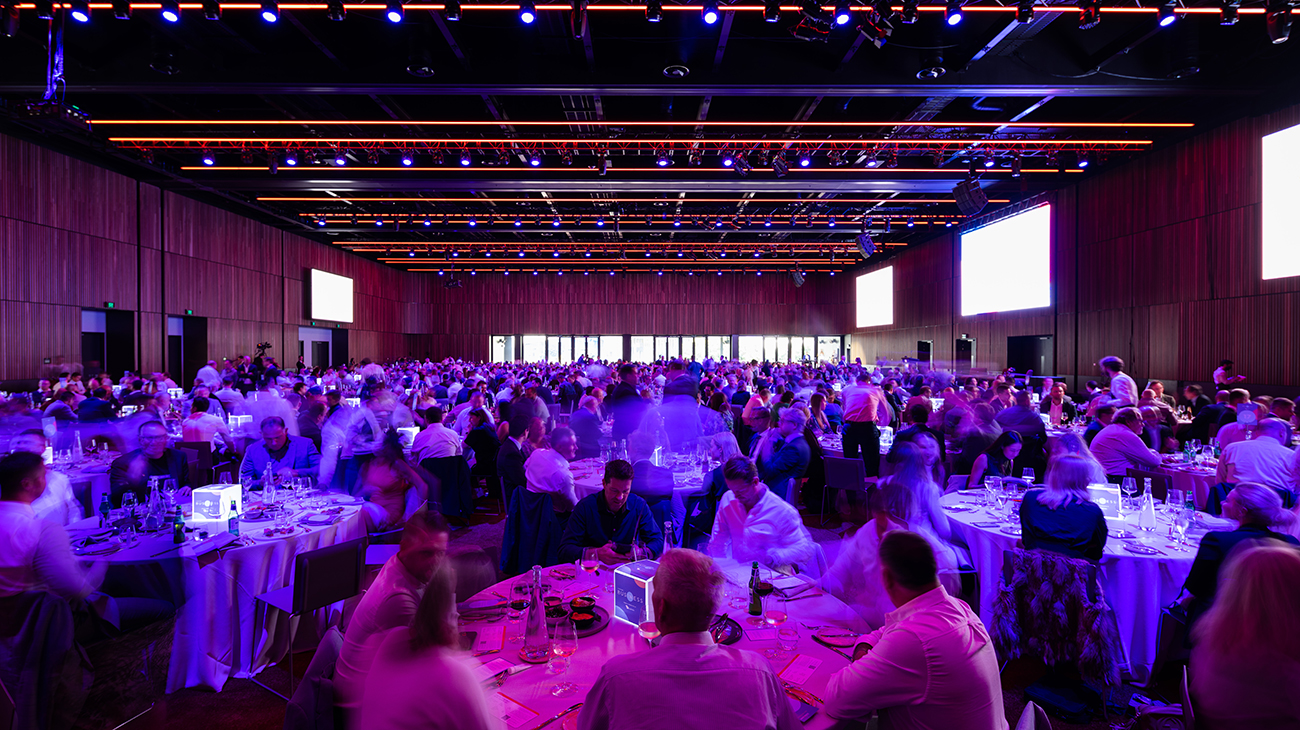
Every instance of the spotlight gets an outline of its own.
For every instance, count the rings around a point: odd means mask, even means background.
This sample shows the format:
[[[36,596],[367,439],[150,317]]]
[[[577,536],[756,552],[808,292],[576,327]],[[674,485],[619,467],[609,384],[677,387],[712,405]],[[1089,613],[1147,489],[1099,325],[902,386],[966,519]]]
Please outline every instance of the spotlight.
[[[1079,152],[1077,159],[1077,166],[1081,169],[1086,169],[1090,164],[1091,160],[1087,152]]]
[[[171,23],[177,23],[181,18],[181,13],[179,0],[161,0],[161,15],[164,20]]]
[[[719,12],[716,0],[705,0],[702,10],[702,18],[705,24],[712,25],[716,23],[719,18]]]
[[[648,0],[646,8],[646,18],[647,22],[658,23],[662,21],[663,17],[662,4],[661,0]]]
[[[906,226],[909,228],[913,228],[915,225],[914,221],[912,217],[909,217],[907,221]]]
[[[269,173],[273,175],[278,174],[279,159],[274,153],[269,154],[268,169]]]
[[[378,227],[382,227],[383,223],[382,219],[376,217],[375,224]]]
[[[780,19],[780,0],[765,0],[764,9],[764,20],[769,23],[777,23]]]
[[[524,250],[520,249],[518,253],[518,257],[523,259],[526,255]]]
[[[541,155],[537,152],[532,152],[529,157],[528,160],[529,165],[533,167],[537,167],[541,166],[542,162]]]
[[[772,225],[772,215],[766,216],[763,224],[765,228],[770,228]]]
[[[983,157],[983,167],[987,169],[992,168],[996,166],[996,159],[990,155],[986,154]]]
[[[671,151],[667,149],[661,149],[656,156],[656,166],[663,167],[671,166],[673,163]]]
[[[812,161],[812,155],[805,151],[799,154],[797,160],[799,166],[803,168],[811,167]]]
[[[328,224],[324,217],[317,218],[317,223],[318,227],[324,227]]]
[[[552,226],[557,228],[561,226],[561,219],[557,214],[554,218],[552,222]]]
[[[201,157],[202,163],[206,166],[214,166],[216,161],[214,153],[211,150],[205,149],[201,151]]]
[[[477,227],[477,222],[476,217],[470,216],[467,221],[467,225],[470,227]]]
[[[1281,44],[1288,40],[1292,22],[1290,3],[1286,0],[1269,0],[1266,7],[1266,26],[1269,38],[1273,44]]]
[[[681,225],[681,220],[680,216],[675,216],[672,225],[675,227],[680,227]]]
[[[561,159],[561,163],[565,166],[572,166],[573,162],[573,154],[568,150],[561,150],[560,155]]]
[[[772,160],[772,168],[777,178],[783,178],[788,172],[788,166],[783,153],[778,153]]]
[[[699,167],[702,163],[702,151],[696,149],[688,151],[688,166],[695,167]]]
[[[721,216],[718,216],[715,221],[715,228],[721,228],[724,224],[722,219]]]
[[[597,216],[596,223],[596,227],[605,227],[605,220],[603,216]]]
[[[919,18],[918,6],[919,4],[918,0],[903,0],[902,5],[902,10],[900,14],[901,21],[905,24],[915,24]]]
[[[1219,24],[1222,26],[1231,26],[1236,25],[1239,19],[1237,0],[1226,0],[1220,4],[1220,15]]]
[[[535,3],[531,0],[520,0],[519,17],[524,24],[532,24],[536,19]]]
[[[343,21],[346,16],[346,9],[343,0],[327,0],[327,18],[332,21]]]
[[[832,228],[836,226],[836,222],[835,218],[832,214],[828,219],[827,225]]]
[[[840,26],[847,25],[852,19],[852,12],[849,4],[842,0],[836,4],[834,18],[835,24]]]
[[[723,153],[721,160],[722,166],[730,168],[734,166],[735,161],[734,155],[729,151]]]
[[[554,250],[553,251],[553,258],[559,258],[560,254],[560,252],[556,249]]]
[[[1078,6],[1079,10],[1078,27],[1081,30],[1088,30],[1098,25],[1101,19],[1100,12],[1100,0],[1078,0]]]
[[[88,0],[72,0],[69,4],[69,11],[71,16],[75,21],[83,23],[89,22],[91,17]]]
[[[869,168],[876,168],[879,164],[879,159],[877,153],[873,151],[867,157],[865,161],[865,166]]]
[[[467,167],[471,165],[472,161],[471,155],[468,150],[463,150],[460,155],[459,160],[459,164],[463,167]]]
[[[517,216],[514,221],[514,226],[518,228],[518,227],[522,227],[522,220],[521,218]]]
[[[127,20],[131,19],[131,8],[129,0],[113,0],[112,5],[113,14],[116,19]]]
[[[1174,11],[1174,2],[1171,0],[1160,5],[1158,9],[1158,25],[1161,27],[1168,27],[1177,20],[1177,16]]]
[[[955,26],[961,23],[963,19],[962,0],[948,0],[945,9],[945,23],[950,26]]]
[[[1017,4],[1016,18],[1018,22],[1022,24],[1032,22],[1034,15],[1034,0],[1020,0]]]
[[[263,20],[269,23],[274,23],[278,21],[280,16],[278,2],[275,0],[263,0],[261,7],[261,16]]]
[[[445,20],[455,22],[460,21],[462,16],[462,10],[459,0],[445,0],[444,5],[443,16]]]
[[[220,6],[219,0],[202,0],[202,12],[206,20],[220,20],[222,15],[222,10]]]
[[[1022,169],[1022,159],[1020,153],[1017,152],[1011,159],[1011,175],[1013,178],[1017,178],[1021,177]]]
[[[586,250],[584,253],[584,257],[587,258],[591,258],[592,254],[590,250]]]
[[[679,249],[677,256],[679,258],[684,258],[684,251]]]
[[[346,149],[339,149],[335,151],[333,161],[336,167],[341,167],[346,166],[348,161]]]
[[[411,167],[414,163],[414,153],[409,150],[403,150],[401,154],[401,165],[405,167]]]
[[[395,24],[400,23],[404,20],[404,9],[401,0],[388,0],[386,7],[386,17],[390,22]]]
[[[432,225],[432,221],[428,218],[424,218],[422,222],[425,227],[429,227]]]

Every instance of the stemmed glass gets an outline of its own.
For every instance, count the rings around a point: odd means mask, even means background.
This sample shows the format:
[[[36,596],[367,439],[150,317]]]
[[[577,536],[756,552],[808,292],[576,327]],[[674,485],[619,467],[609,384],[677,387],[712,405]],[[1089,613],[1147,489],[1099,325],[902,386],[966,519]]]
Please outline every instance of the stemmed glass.
[[[1025,481],[1031,485],[1033,485],[1036,476],[1034,469],[1030,468],[1025,468],[1022,472],[1022,477]]]
[[[748,616],[747,621],[751,626],[758,627],[766,626],[767,622],[765,611],[768,597],[774,592],[775,588],[771,582],[762,581],[757,584],[754,589],[760,599],[764,611],[757,616]]]
[[[579,562],[579,567],[584,571],[590,574],[594,574],[599,569],[598,548],[584,548],[582,556]]]
[[[1180,505],[1173,508],[1173,519],[1172,523],[1177,536],[1175,544],[1179,550],[1188,550],[1187,546],[1186,534],[1192,519],[1192,510]]]
[[[548,670],[559,676],[568,670],[570,658],[576,651],[578,646],[575,624],[568,619],[559,621],[555,626],[550,644],[552,659]],[[573,682],[565,681],[560,681],[549,690],[553,696],[560,697],[568,696],[576,692],[577,686]]]
[[[764,602],[764,617],[768,626],[778,626],[784,624],[787,620],[788,616],[786,595],[782,592],[778,592],[774,590],[770,597],[766,598]]]
[[[1121,484],[1121,490],[1127,498],[1128,509],[1135,511],[1137,508],[1134,502],[1138,493],[1137,483],[1135,477],[1124,477]]]
[[[1000,478],[991,477],[985,477],[984,481],[985,497],[986,507],[991,510],[998,505],[998,494],[1001,488]]]
[[[127,491],[122,496],[121,503],[121,507],[127,517],[134,518],[135,514],[135,508],[137,504],[137,498],[134,492]]]
[[[800,636],[798,629],[793,624],[779,629],[777,637],[777,647],[766,649],[763,654],[771,659],[782,659],[786,658],[797,649]]]
[[[514,623],[522,622],[526,611],[530,605],[532,585],[530,578],[526,576],[517,579],[511,587],[510,596],[507,606],[507,617],[509,622]],[[523,639],[522,632],[516,632],[508,638],[508,643],[521,643]]]
[[[175,495],[177,491],[177,481],[173,478],[166,478],[162,480],[161,490],[165,498],[165,507],[170,511],[174,509],[175,505]]]

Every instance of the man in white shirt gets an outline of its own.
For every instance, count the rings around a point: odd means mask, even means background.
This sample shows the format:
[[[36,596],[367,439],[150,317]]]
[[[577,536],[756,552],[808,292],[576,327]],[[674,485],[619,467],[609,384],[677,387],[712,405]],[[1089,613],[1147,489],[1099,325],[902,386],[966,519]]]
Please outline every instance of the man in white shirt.
[[[570,513],[578,501],[574,485],[574,478],[568,463],[576,456],[576,438],[572,430],[567,427],[559,427],[550,434],[550,448],[540,448],[532,452],[524,464],[526,488],[529,492],[547,494],[552,498],[554,511],[563,514]]]
[[[37,517],[64,526],[83,518],[84,507],[77,499],[67,476],[62,473],[46,470],[46,487],[43,493],[31,503],[31,507]],[[17,452],[21,451],[43,456],[48,442],[43,431],[39,429],[28,429],[16,436],[10,444],[11,451]]]
[[[473,411],[481,409],[486,414],[488,423],[495,427],[494,418],[490,409],[485,408],[485,394],[476,391],[470,395],[468,403],[462,406],[458,406],[459,412],[456,418],[454,429],[462,438],[469,432],[469,414]]]
[[[663,554],[653,580],[654,619],[662,637],[657,647],[609,659],[585,699],[578,720],[579,730],[602,730],[635,727],[672,728],[676,730],[714,730],[718,728],[768,728],[794,730],[801,727],[782,688],[782,682],[767,661],[751,651],[716,644],[708,630],[717,612],[718,592],[725,579],[709,558],[695,551],[678,549]]]
[[[1152,450],[1142,441],[1143,419],[1137,408],[1121,408],[1116,414],[1112,423],[1100,430],[1091,442],[1091,450],[1109,477],[1125,477],[1129,468],[1149,469],[1161,465],[1161,459],[1158,453]]]
[[[817,547],[794,506],[772,492],[759,481],[756,467],[747,457],[737,456],[727,461],[723,468],[723,475],[729,490],[720,501],[707,552],[716,557],[730,557],[741,563],[757,561],[768,567],[785,572],[800,572],[819,577],[821,572],[817,557]]]
[[[1098,364],[1103,374],[1110,378],[1108,403],[1118,408],[1137,405],[1139,396],[1136,384],[1132,377],[1123,372],[1124,363],[1120,358],[1113,356],[1102,357]]]
[[[1261,484],[1283,490],[1294,490],[1297,484],[1297,453],[1285,445],[1290,438],[1289,427],[1285,422],[1275,418],[1262,420],[1255,429],[1253,438],[1237,441],[1225,447],[1219,462],[1216,477],[1219,483],[1235,484],[1247,482]]]
[[[446,558],[450,529],[438,513],[421,512],[413,516],[403,530],[399,552],[386,562],[374,582],[363,596],[349,622],[342,649],[335,667],[334,698],[337,706],[353,711],[359,709],[366,678],[380,641],[387,630],[410,625],[429,580]]]
[[[412,443],[411,452],[419,462],[430,458],[439,458],[460,455],[462,451],[461,437],[457,432],[443,425],[443,415],[441,409],[435,406],[425,410],[425,417],[429,425],[416,436]]]
[[[900,530],[887,533],[879,546],[882,584],[897,609],[885,616],[885,625],[863,638],[850,665],[832,676],[826,687],[824,711],[833,719],[866,721],[873,712],[879,712],[881,730],[1007,730],[997,658],[993,643],[977,615],[964,603],[948,595],[938,581],[936,560],[928,540],[915,533]]]
[[[220,387],[222,381],[220,373],[216,368],[216,361],[210,360],[196,373],[196,379],[202,382],[210,388],[214,390]]]

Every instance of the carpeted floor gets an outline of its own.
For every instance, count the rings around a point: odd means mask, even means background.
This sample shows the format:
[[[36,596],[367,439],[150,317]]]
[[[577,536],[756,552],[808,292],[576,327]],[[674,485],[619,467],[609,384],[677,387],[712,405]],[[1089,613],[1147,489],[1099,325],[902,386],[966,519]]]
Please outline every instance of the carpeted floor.
[[[169,695],[163,695],[173,624],[169,620],[120,638],[91,647],[87,652],[95,667],[94,682],[74,726],[79,730],[113,730],[129,720],[131,730],[195,730],[217,726],[245,730],[267,730],[284,727],[285,701],[248,680],[231,679],[220,693],[197,689],[182,690]],[[496,562],[504,526],[504,517],[479,515],[468,526],[455,528],[452,537],[453,550],[481,548]],[[1036,661],[1018,660],[1007,665],[1002,676],[1007,718],[1013,725],[1025,706],[1024,689],[1041,677],[1044,667]],[[833,520],[824,528],[819,526],[820,517],[805,514],[804,522],[833,563],[841,539],[856,528]],[[1179,666],[1170,666],[1153,688],[1139,690],[1147,696],[1163,700],[1176,698]],[[258,678],[281,691],[287,691],[286,663],[263,672]],[[1079,725],[1053,719],[1052,726],[1060,730],[1108,730],[1113,727],[1115,718]],[[1115,692],[1112,704],[1126,705],[1135,688],[1126,685]],[[310,661],[309,652],[295,656],[295,672],[300,676]]]

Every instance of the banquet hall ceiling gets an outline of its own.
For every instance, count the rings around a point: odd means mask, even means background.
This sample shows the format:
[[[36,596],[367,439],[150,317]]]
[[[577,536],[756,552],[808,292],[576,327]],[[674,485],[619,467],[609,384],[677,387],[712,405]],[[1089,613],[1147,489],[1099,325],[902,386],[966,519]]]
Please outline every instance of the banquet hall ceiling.
[[[583,17],[566,4],[539,6],[533,24],[521,24],[517,5],[463,6],[460,20],[450,20],[444,5],[406,5],[398,23],[388,21],[384,4],[348,5],[345,20],[330,20],[326,5],[277,5],[278,23],[265,22],[256,3],[223,7],[220,20],[208,20],[199,3],[182,5],[180,22],[164,22],[157,3],[133,7],[130,20],[118,19],[109,3],[91,4],[88,24],[54,14],[63,31],[63,99],[91,116],[91,129],[22,117],[21,102],[40,98],[45,89],[49,25],[32,5],[19,5],[0,42],[0,129],[117,168],[128,174],[404,268],[427,268],[431,260],[486,270],[503,267],[583,268],[795,267],[813,271],[840,270],[863,260],[854,238],[866,228],[881,256],[964,219],[953,186],[973,177],[994,211],[1274,102],[1294,87],[1297,42],[1270,44],[1262,5],[1242,4],[1237,25],[1221,25],[1219,4],[1172,5],[1178,20],[1161,28],[1156,5],[1103,5],[1097,26],[1081,31],[1078,5],[1038,5],[1029,22],[1017,22],[1016,6],[982,2],[964,6],[962,23],[949,26],[943,5],[921,6],[915,23],[902,22],[910,6],[894,5],[883,19],[868,6],[853,6],[848,24],[836,26],[837,9],[781,5],[779,22],[765,22],[763,4],[723,6],[716,24],[704,23],[700,5],[663,5],[662,22],[648,23],[644,5],[590,4]]]

